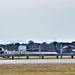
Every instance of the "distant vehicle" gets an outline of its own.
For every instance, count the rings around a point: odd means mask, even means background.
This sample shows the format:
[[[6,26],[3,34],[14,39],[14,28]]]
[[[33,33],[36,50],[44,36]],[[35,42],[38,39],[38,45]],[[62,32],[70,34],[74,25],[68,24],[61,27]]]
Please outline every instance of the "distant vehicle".
[[[4,54],[8,54],[8,52],[6,48],[4,51]]]

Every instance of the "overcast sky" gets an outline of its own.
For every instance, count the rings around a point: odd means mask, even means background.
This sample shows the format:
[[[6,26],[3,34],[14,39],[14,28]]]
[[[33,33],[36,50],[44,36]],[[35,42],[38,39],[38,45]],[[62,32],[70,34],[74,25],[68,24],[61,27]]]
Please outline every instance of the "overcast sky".
[[[54,40],[61,41],[75,41],[75,0],[0,0],[0,41],[13,41],[17,40],[24,41],[32,40],[38,42],[44,42],[42,41],[50,42]]]

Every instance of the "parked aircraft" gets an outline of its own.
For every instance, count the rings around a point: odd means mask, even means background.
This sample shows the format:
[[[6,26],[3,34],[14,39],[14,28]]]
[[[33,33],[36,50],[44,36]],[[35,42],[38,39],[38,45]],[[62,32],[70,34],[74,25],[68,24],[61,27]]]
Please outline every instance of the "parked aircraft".
[[[8,51],[3,49],[4,48],[0,47],[0,54],[8,54]]]

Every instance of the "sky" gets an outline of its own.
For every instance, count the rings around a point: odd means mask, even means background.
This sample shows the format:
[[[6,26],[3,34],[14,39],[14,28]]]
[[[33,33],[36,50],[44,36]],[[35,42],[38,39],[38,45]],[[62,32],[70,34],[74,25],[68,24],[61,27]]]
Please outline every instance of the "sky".
[[[69,41],[67,42],[75,41],[75,0],[0,0],[0,40],[1,42],[8,41],[22,41],[29,42],[27,41],[32,40],[36,42],[41,42],[46,41],[44,42],[59,41],[66,41],[64,42]]]

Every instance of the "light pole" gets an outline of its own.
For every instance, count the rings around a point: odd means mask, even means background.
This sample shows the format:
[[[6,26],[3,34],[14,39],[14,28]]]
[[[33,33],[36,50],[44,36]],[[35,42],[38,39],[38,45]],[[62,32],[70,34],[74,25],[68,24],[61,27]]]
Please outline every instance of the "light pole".
[[[60,53],[62,53],[62,44],[60,44]]]
[[[62,44],[60,44],[60,53],[62,54]],[[61,56],[62,59],[62,55]]]
[[[39,45],[39,58],[42,58],[40,57],[41,51],[41,45]]]
[[[41,45],[39,45],[39,54],[41,54]]]
[[[15,43],[13,43],[13,55],[15,52]]]

